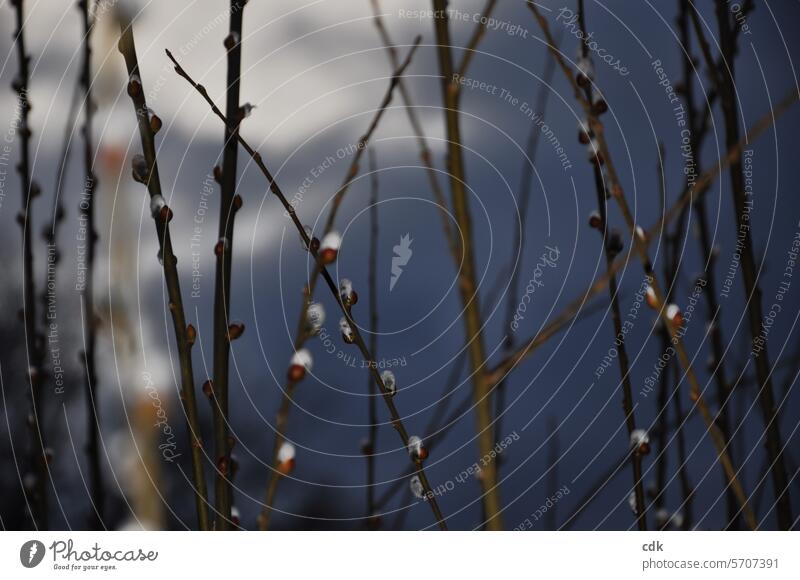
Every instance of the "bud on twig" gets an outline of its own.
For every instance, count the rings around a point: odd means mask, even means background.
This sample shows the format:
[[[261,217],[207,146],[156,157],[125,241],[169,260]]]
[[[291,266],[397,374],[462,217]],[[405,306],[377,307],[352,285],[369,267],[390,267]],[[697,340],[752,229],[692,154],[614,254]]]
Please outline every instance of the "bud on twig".
[[[408,441],[407,448],[412,459],[416,462],[420,462],[424,460],[428,457],[428,451],[424,446],[421,438],[417,436],[411,436]]]
[[[295,468],[295,447],[290,443],[284,441],[281,445],[277,454],[277,471],[282,475],[288,475]]]
[[[196,341],[197,336],[197,332],[195,328],[192,324],[188,324],[186,330],[187,343],[190,347],[194,345]]]
[[[320,244],[319,259],[325,265],[333,263],[337,258],[341,243],[341,237],[339,233],[335,231],[332,231],[324,236]]]
[[[233,322],[228,327],[228,338],[230,342],[239,338],[243,335],[245,329],[245,325],[241,322]]]
[[[350,307],[356,304],[358,300],[358,295],[353,289],[352,283],[348,278],[343,278],[340,282],[340,297],[342,302],[345,306]]]
[[[296,351],[292,356],[288,372],[288,380],[294,383],[301,381],[305,376],[307,372],[310,372],[313,364],[313,360],[309,351],[303,348]]]
[[[642,455],[648,454],[650,450],[650,441],[648,432],[643,429],[636,429],[631,433],[630,440],[630,446],[637,454]]]
[[[393,372],[389,370],[385,370],[381,375],[381,379],[387,392],[391,396],[395,396],[397,388],[395,376]]]
[[[346,317],[342,317],[339,324],[343,339],[347,344],[351,344],[355,341],[355,337],[353,332]]]
[[[140,154],[136,154],[132,159],[132,175],[134,180],[143,184],[147,184],[148,174],[148,169],[146,160],[144,156]]]

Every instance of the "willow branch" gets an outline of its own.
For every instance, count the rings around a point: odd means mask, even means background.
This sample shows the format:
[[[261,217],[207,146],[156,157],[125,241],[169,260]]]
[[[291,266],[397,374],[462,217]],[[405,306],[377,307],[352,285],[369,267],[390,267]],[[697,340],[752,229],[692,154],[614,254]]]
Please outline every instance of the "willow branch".
[[[732,393],[725,376],[724,354],[725,350],[721,326],[717,319],[722,320],[722,313],[717,300],[717,287],[714,273],[717,255],[711,243],[705,197],[703,196],[693,205],[697,212],[697,220],[705,269],[706,290],[704,294],[707,306],[707,314],[713,359],[709,367],[716,382],[718,410],[716,420],[721,433],[727,444],[731,444],[728,403]],[[679,0],[679,29],[683,53],[683,80],[687,110],[687,117],[691,135],[689,144],[695,167],[700,167],[701,161],[702,144],[708,132],[709,125],[705,120],[705,113],[701,119],[694,104],[694,77],[695,65],[690,52],[690,37],[688,20],[691,16],[702,52],[706,58],[710,58],[710,52],[696,12],[689,5],[689,0]],[[731,489],[726,492],[726,503],[729,526],[737,527],[738,513],[738,503]],[[678,268],[677,242],[680,237],[677,233],[673,238],[673,272]],[[716,94],[718,94],[719,80],[715,75],[714,80]],[[686,188],[690,187],[688,174]],[[710,110],[710,106],[704,109],[704,113]],[[678,223],[684,223],[683,218]]]
[[[84,124],[83,128],[84,146],[84,198],[79,205],[88,233],[88,241],[86,251],[86,277],[81,294],[83,302],[83,323],[85,331],[85,350],[82,356],[85,364],[88,445],[86,450],[89,463],[89,477],[93,511],[90,521],[93,529],[99,529],[104,519],[104,510],[105,498],[100,460],[99,440],[100,436],[100,421],[97,400],[97,385],[96,352],[98,317],[95,311],[94,290],[93,292],[95,255],[98,237],[95,221],[95,194],[97,190],[97,180],[94,170],[94,160],[95,152],[92,138],[94,105],[91,88],[91,38],[93,30],[93,22],[90,18],[88,0],[78,0],[83,27],[83,65],[80,78],[84,99]]]
[[[525,252],[526,238],[523,234],[523,229],[526,222],[532,191],[534,167],[541,130],[536,124],[531,124],[527,140],[518,191],[520,199],[518,208],[515,204],[513,217],[519,215],[520,222],[513,232],[512,253],[507,270],[511,273],[507,294],[506,316],[504,328],[511,329],[517,306],[514,302],[520,294],[519,288],[521,269]],[[541,118],[545,117],[555,65],[553,61],[548,58],[537,93],[534,109]],[[505,407],[505,394],[506,380],[497,383],[495,398],[495,443],[499,442],[502,431],[502,420]],[[504,355],[509,356],[516,346],[516,333],[507,331],[504,343]],[[498,473],[501,466],[499,462],[497,467]]]
[[[370,247],[368,285],[369,296],[370,338],[370,350],[377,358],[378,322],[377,255],[379,230],[378,215],[378,205],[379,181],[374,149],[370,149],[369,155],[371,183],[370,204]],[[368,408],[369,424],[367,443],[364,450],[367,464],[367,520],[370,528],[376,529],[379,523],[375,508],[375,486],[376,476],[375,455],[378,421],[376,398],[379,394],[370,378],[367,377]]]
[[[468,69],[476,53],[476,49],[486,32],[487,28],[488,22],[497,4],[497,0],[487,0],[487,1],[481,13],[481,17],[476,26],[464,50],[464,54],[460,64],[457,69],[458,77],[464,77],[468,71]]]
[[[33,201],[40,193],[40,188],[32,179],[30,147],[32,133],[29,117],[31,106],[29,99],[30,57],[27,52],[24,31],[23,0],[14,0],[16,29],[14,33],[14,42],[17,49],[19,68],[12,85],[17,95],[19,122],[17,133],[20,137],[20,158],[17,169],[21,179],[22,209],[18,217],[22,232],[23,304],[22,316],[24,321],[26,352],[29,370],[30,400],[31,405],[28,421],[30,432],[29,469],[31,485],[25,485],[26,501],[35,529],[46,529],[48,520],[47,505],[47,483],[50,477],[44,432],[41,427],[43,371],[43,338],[37,330],[36,299],[34,272],[34,259],[31,234]]]
[[[745,190],[741,156],[737,156],[729,166],[732,194],[735,210],[737,238],[743,238],[741,256],[742,276],[747,304],[747,309],[752,341],[751,355],[754,359],[760,389],[758,398],[765,427],[767,454],[770,462],[773,485],[777,506],[776,512],[779,529],[790,530],[793,523],[791,500],[788,490],[788,478],[778,413],[775,403],[767,345],[764,339],[763,314],[761,301],[762,293],[758,281],[758,272],[753,251],[748,214],[752,200]],[[727,3],[717,0],[716,8],[723,65],[719,69],[719,92],[725,127],[725,146],[730,147],[739,141],[738,108],[734,74],[735,39]]]
[[[226,115],[232,122],[224,127],[223,164],[220,179],[220,209],[216,258],[214,306],[213,379],[213,399],[214,449],[216,465],[215,488],[215,526],[217,530],[229,529],[231,522],[232,489],[230,480],[232,476],[230,455],[232,446],[229,437],[229,369],[230,349],[229,320],[234,224],[236,211],[241,205],[241,198],[235,201],[236,193],[238,147],[236,139],[241,121],[244,115],[239,103],[241,68],[241,48],[244,6],[248,0],[230,0],[229,33],[224,42],[227,53]]]
[[[181,378],[181,398],[191,439],[191,454],[198,524],[201,530],[209,530],[208,502],[205,476],[203,470],[203,453],[193,376],[191,355],[193,327],[187,327],[177,267],[177,258],[173,252],[169,224],[172,214],[163,197],[157,162],[154,133],[140,75],[132,25],[124,13],[119,11],[121,35],[118,47],[124,57],[128,74],[128,92],[134,107],[144,156],[145,170],[142,181],[146,184],[153,209],[153,218],[160,249],[160,254],[178,352]]]

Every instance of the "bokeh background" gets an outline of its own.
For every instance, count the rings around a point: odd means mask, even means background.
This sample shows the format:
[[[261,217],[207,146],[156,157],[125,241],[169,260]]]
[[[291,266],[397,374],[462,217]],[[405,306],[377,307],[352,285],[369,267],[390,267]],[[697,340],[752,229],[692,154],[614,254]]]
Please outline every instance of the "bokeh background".
[[[93,86],[98,107],[95,123],[99,239],[96,296],[100,325],[98,401],[102,436],[101,458],[110,496],[106,528],[195,528],[186,427],[177,397],[177,360],[145,190],[130,178],[130,160],[140,147],[113,20],[101,16],[94,35]],[[531,337],[606,270],[599,234],[586,225],[596,202],[591,166],[576,134],[580,111],[560,70],[552,78],[545,117],[572,163],[567,171],[546,138],[538,143],[529,211],[519,215],[520,184],[531,121],[520,105],[534,105],[549,55],[537,24],[523,2],[501,0],[492,17],[504,25],[487,31],[467,76],[502,90],[518,103],[479,89],[463,89],[461,116],[486,345],[492,364],[502,357],[507,303],[523,298],[507,292],[510,271],[518,267],[523,289],[547,247],[559,249],[556,265],[545,269],[515,338]],[[256,105],[241,132],[260,151],[288,196],[312,181],[296,207],[302,221],[320,230],[358,141],[386,89],[392,71],[367,0],[250,1],[244,19],[242,100]],[[633,529],[629,467],[616,468],[628,447],[618,369],[614,364],[599,380],[593,375],[614,340],[607,293],[601,293],[572,325],[519,365],[508,379],[498,436],[516,436],[501,457],[503,521],[508,530],[532,521],[533,530],[563,526],[599,484],[603,487],[569,525],[576,529]],[[437,408],[455,409],[471,398],[455,268],[403,103],[396,94],[370,145],[378,166],[378,360],[399,360],[397,405],[411,433],[423,434]],[[160,175],[175,214],[172,229],[188,317],[200,330],[194,369],[198,386],[211,374],[213,279],[219,192],[209,173],[221,159],[223,126],[174,70],[163,51],[168,47],[216,101],[224,102],[227,1],[139,2],[134,28],[148,104],[165,122],[157,138]],[[54,190],[65,131],[73,142],[62,188],[67,215],[60,231],[57,312],[66,385],[63,396],[46,385],[41,420],[52,450],[51,527],[85,528],[90,507],[86,484],[86,409],[79,353],[83,339],[78,277],[78,196],[82,188],[80,119],[69,114],[80,66],[81,23],[73,1],[25,1],[32,81],[33,174],[44,190],[33,207],[38,290],[45,281],[45,246],[38,232],[52,225]],[[241,151],[238,190],[246,202],[235,227],[232,315],[248,328],[232,350],[230,423],[239,464],[234,493],[242,527],[253,529],[263,501],[280,399],[309,262],[298,238],[257,169]],[[676,28],[677,2],[586,1],[587,25],[599,44],[629,69],[626,77],[595,59],[597,85],[608,103],[607,134],[637,222],[650,227],[661,214],[658,161],[663,162],[667,206],[684,190],[680,128],[651,64],[659,58],[673,83],[680,79],[682,51]],[[368,430],[368,377],[356,350],[340,339],[334,302],[322,292],[330,341],[312,339],[313,373],[295,392],[287,436],[297,448],[296,470],[279,485],[272,524],[275,529],[363,529],[366,525],[366,463],[360,448]],[[20,200],[15,129],[16,94],[0,90],[0,129],[12,149],[0,193],[0,255],[3,277],[0,353],[3,421],[0,430],[0,522],[5,530],[28,527],[22,491],[28,389],[21,308]],[[754,196],[752,232],[766,311],[773,300],[800,222],[798,146],[800,107],[794,107],[752,145]],[[748,127],[797,84],[799,3],[761,1],[747,19],[736,63],[741,124]],[[732,412],[737,430],[731,449],[764,528],[775,528],[774,499],[766,467],[741,279],[737,271],[729,298],[721,298],[727,376],[739,377]],[[446,192],[444,116],[432,18],[408,15],[431,7],[424,0],[383,0],[380,13],[402,56],[418,33],[423,42],[405,77]],[[458,477],[478,460],[473,409],[467,403],[436,443],[426,467],[433,486],[452,484],[438,499],[452,529],[481,527],[480,487],[475,477]],[[696,411],[683,423],[671,418],[665,508],[672,514],[682,512],[675,427],[685,434],[697,529],[721,528],[726,505],[714,448]],[[797,395],[799,282],[793,281],[769,334],[768,345],[791,477],[797,476],[800,400]],[[334,274],[351,279],[362,298],[355,315],[366,322],[371,176],[365,161],[336,220],[344,241]],[[656,396],[642,391],[662,351],[655,313],[644,309],[629,337],[637,421],[651,430],[657,419]],[[736,230],[727,171],[714,181],[707,197],[712,234],[719,251],[716,279],[723,279],[734,254]],[[378,496],[406,475],[407,456],[380,403],[377,453]],[[405,480],[380,513],[382,528],[424,529],[435,526],[428,507],[411,495]],[[702,270],[694,211],[689,213],[673,298],[685,308],[696,275]],[[685,336],[703,387],[715,388],[705,363],[710,351],[702,300]],[[16,72],[12,9],[7,1],[0,5],[0,86],[9,87]],[[457,0],[450,5],[468,17],[449,24],[458,62],[485,2]],[[632,306],[644,274],[635,257],[619,274],[622,313]],[[724,129],[717,106],[702,156],[704,170],[724,153]],[[177,434],[178,462],[162,460],[163,431],[153,423],[160,406]],[[562,3],[542,2],[565,55],[574,59],[579,42],[555,20]],[[393,247],[407,234],[413,239],[411,260],[390,292]],[[569,491],[544,518],[531,517],[549,497],[564,486]],[[716,26],[711,5],[697,3],[715,50]],[[201,396],[202,421],[210,443],[211,410]],[[645,485],[653,482],[655,454],[645,457]],[[651,245],[658,273],[663,270],[663,244]],[[687,383],[681,382],[676,394],[690,410]],[[708,77],[699,65],[696,80],[708,92]],[[514,237],[520,229],[526,241],[521,257]],[[798,480],[793,479],[794,508],[800,510]],[[624,225],[617,209],[611,208],[612,226]],[[451,394],[442,397],[452,374],[458,377]],[[193,255],[198,290],[191,296]]]

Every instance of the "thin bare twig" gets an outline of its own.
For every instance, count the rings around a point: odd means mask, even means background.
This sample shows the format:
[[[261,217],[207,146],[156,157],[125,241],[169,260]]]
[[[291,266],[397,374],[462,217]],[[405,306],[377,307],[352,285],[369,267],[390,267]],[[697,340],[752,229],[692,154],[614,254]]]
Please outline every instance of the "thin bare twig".
[[[331,205],[331,209],[324,228],[323,235],[330,233],[333,229],[336,216],[350,185],[357,174],[361,158],[372,136],[391,101],[394,91],[400,84],[403,74],[410,64],[421,38],[417,38],[412,48],[406,58],[395,71],[379,106],[374,113],[367,130],[359,139],[357,150]],[[260,529],[265,530],[269,526],[275,494],[282,475],[278,469],[278,453],[284,441],[291,404],[298,381],[289,380],[286,385],[275,421],[276,431],[271,468],[264,504],[258,521]],[[305,287],[294,344],[295,352],[300,349],[311,336],[307,330],[307,313],[321,272],[318,264]]]
[[[378,206],[379,180],[375,152],[372,147],[369,152],[369,169],[371,178],[370,209],[370,247],[368,283],[369,299],[370,335],[370,351],[377,357],[378,326],[377,283],[377,253],[379,229],[378,218]],[[365,452],[367,464],[367,518],[368,526],[372,529],[377,529],[379,522],[375,508],[375,456],[378,422],[376,396],[380,395],[371,379],[368,375],[367,392],[369,393],[368,400],[369,428]]]
[[[758,281],[758,271],[754,256],[748,215],[752,202],[745,190],[741,156],[737,156],[729,166],[737,229],[737,239],[742,240],[741,255],[742,277],[746,296],[748,317],[752,340],[751,356],[755,359],[755,366],[760,388],[758,398],[765,426],[766,444],[777,507],[776,513],[779,529],[790,530],[793,522],[786,464],[783,453],[784,446],[780,430],[778,411],[775,404],[767,345],[767,341],[763,340],[764,332],[761,298],[762,294]],[[722,61],[717,77],[718,87],[725,128],[726,144],[729,148],[739,141],[738,108],[734,75],[736,42],[733,29],[737,26],[731,22],[728,3],[717,0],[716,6]]]
[[[511,274],[507,294],[505,329],[511,329],[517,307],[516,300],[520,293],[519,289],[521,268],[525,251],[526,239],[522,231],[525,224],[532,195],[533,175],[539,140],[542,133],[541,128],[532,122],[528,134],[518,191],[520,199],[518,208],[514,207],[514,216],[519,215],[520,222],[519,227],[514,228],[511,257],[509,261],[508,270]],[[534,109],[541,118],[545,117],[555,65],[553,59],[547,59],[537,93]],[[502,432],[502,421],[505,408],[505,400],[506,380],[497,383],[495,397],[495,443],[499,442]],[[507,356],[513,352],[516,344],[516,333],[506,331],[503,353]],[[497,465],[498,474],[502,463],[502,458]]]
[[[85,221],[88,234],[86,253],[86,277],[81,293],[83,303],[82,307],[86,347],[82,357],[85,364],[88,442],[86,451],[88,455],[90,488],[93,507],[90,518],[92,529],[99,529],[103,524],[105,499],[99,448],[100,430],[99,408],[97,402],[97,385],[96,352],[98,317],[96,313],[93,288],[95,255],[98,236],[95,223],[95,194],[97,190],[97,180],[94,170],[94,162],[95,152],[92,138],[94,105],[91,88],[91,41],[94,21],[90,19],[88,0],[78,0],[83,26],[83,65],[80,77],[84,95],[84,124],[83,128],[84,146],[84,168],[85,176],[83,196],[79,208]]]
[[[20,137],[20,158],[17,169],[21,179],[22,209],[18,217],[22,232],[23,304],[21,315],[24,321],[30,392],[30,409],[28,424],[30,430],[29,471],[32,477],[31,484],[25,487],[27,505],[35,529],[46,529],[48,520],[47,483],[50,477],[45,439],[41,424],[41,418],[43,410],[42,387],[44,374],[42,368],[44,355],[43,350],[44,339],[37,329],[35,280],[34,275],[34,259],[32,243],[32,202],[40,193],[40,188],[31,175],[30,145],[32,133],[29,116],[31,108],[29,99],[30,57],[27,52],[24,31],[23,0],[14,0],[16,29],[14,33],[14,41],[17,49],[19,66],[18,73],[11,86],[17,94],[19,122],[17,133]]]
[[[213,399],[214,449],[216,466],[215,489],[215,526],[217,530],[229,529],[231,522],[232,490],[231,481],[231,443],[229,433],[229,367],[231,335],[229,331],[229,323],[234,224],[237,209],[242,205],[241,197],[236,194],[238,145],[236,139],[241,121],[245,115],[239,104],[241,65],[241,49],[244,7],[248,0],[230,0],[229,33],[224,42],[227,54],[226,112],[232,123],[224,128],[223,162],[220,180],[220,209],[218,233],[219,240],[215,249],[216,261],[214,307],[213,375]]]
[[[627,429],[628,439],[627,444],[632,447],[631,461],[635,502],[635,512],[638,529],[644,532],[647,528],[646,506],[642,476],[642,455],[639,451],[639,446],[634,444],[633,436],[636,431],[636,423],[628,356],[625,338],[626,334],[623,329],[616,274],[612,273],[609,276],[609,296],[622,386],[623,392],[622,403]],[[608,232],[607,199],[608,193],[601,165],[596,155],[589,160],[593,170],[600,222],[598,229],[601,233],[607,269],[610,272],[615,256],[623,250]],[[579,0],[578,5],[579,24],[584,38],[587,38],[584,4],[583,0]],[[591,83],[587,83],[583,88],[586,101],[594,104],[594,97]],[[589,59],[588,47],[581,41],[582,59]]]
[[[160,254],[178,352],[181,378],[181,398],[191,440],[191,453],[195,499],[199,529],[206,530],[210,529],[208,509],[207,489],[203,467],[203,454],[192,366],[191,351],[195,329],[190,324],[187,328],[177,266],[177,258],[173,252],[169,224],[172,214],[163,197],[156,155],[154,128],[151,124],[152,117],[146,103],[145,93],[140,75],[132,24],[124,12],[118,11],[121,33],[118,47],[125,59],[128,75],[127,90],[134,107],[143,151],[144,167],[134,169],[134,174],[147,186],[152,213],[160,248]],[[143,169],[143,174],[138,173]]]
[[[486,360],[475,272],[475,259],[472,243],[472,224],[469,207],[459,119],[458,84],[454,74],[446,0],[433,0],[439,65],[441,75],[447,135],[447,162],[450,178],[453,212],[461,234],[461,253],[463,260],[459,275],[459,285],[464,313],[465,341],[468,347],[473,385],[473,395],[475,404],[479,457],[493,457],[494,438],[491,390],[485,376]],[[481,489],[486,529],[493,530],[502,530],[502,512],[495,461],[489,461],[482,468]]]
[[[457,69],[458,77],[464,77],[476,53],[477,47],[485,34],[492,14],[497,4],[497,0],[487,0],[480,17],[470,38],[464,50],[464,54],[460,64]]]

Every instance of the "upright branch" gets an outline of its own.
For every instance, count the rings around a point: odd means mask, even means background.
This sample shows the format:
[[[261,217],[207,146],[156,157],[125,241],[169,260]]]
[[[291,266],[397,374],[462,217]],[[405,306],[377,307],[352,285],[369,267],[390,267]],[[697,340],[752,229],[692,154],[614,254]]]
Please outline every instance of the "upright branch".
[[[447,163],[450,179],[453,210],[461,234],[460,253],[463,258],[462,266],[459,272],[459,288],[464,310],[463,315],[473,383],[473,394],[476,411],[478,445],[480,457],[493,457],[494,440],[491,389],[485,375],[486,360],[475,271],[475,260],[472,242],[472,222],[470,214],[459,119],[458,81],[454,74],[447,10],[447,0],[433,0],[439,65],[442,82],[447,138]],[[502,530],[501,502],[495,461],[490,461],[482,468],[481,487],[486,529],[493,530]]]
[[[706,285],[704,294],[707,307],[708,328],[711,339],[712,356],[709,362],[709,368],[716,382],[718,410],[716,420],[722,436],[730,447],[731,443],[729,411],[729,399],[733,394],[726,378],[724,359],[725,349],[721,326],[722,314],[718,300],[715,270],[718,254],[713,248],[704,194],[698,197],[693,206],[697,214],[696,218],[705,270],[705,278]],[[698,36],[698,41],[706,58],[711,55],[695,10],[690,7],[688,0],[679,0],[678,24],[682,48],[684,100],[686,104],[688,125],[691,135],[689,141],[690,152],[693,160],[693,168],[701,167],[702,144],[708,132],[709,125],[706,121],[706,115],[701,113],[695,105],[695,63],[692,56],[689,27],[690,14]],[[738,527],[738,504],[732,490],[728,489],[726,493],[727,523],[726,528],[730,526]],[[690,171],[686,177],[686,189],[692,188],[697,171]],[[677,247],[673,247],[673,264],[678,265]],[[673,236],[675,246],[680,236]],[[708,101],[715,100],[716,91]],[[682,218],[679,223],[685,223]],[[690,515],[687,510],[687,520]]]
[[[232,121],[224,127],[223,163],[220,177],[220,209],[217,244],[215,248],[216,262],[214,308],[213,378],[212,382],[214,395],[213,413],[214,449],[216,465],[215,490],[215,526],[218,531],[228,529],[231,521],[231,443],[229,439],[229,366],[230,346],[229,321],[233,236],[236,211],[242,204],[241,197],[236,195],[238,144],[236,138],[240,124],[249,109],[239,105],[241,66],[241,49],[244,7],[248,0],[230,0],[229,34],[223,42],[227,52],[226,116]]]
[[[378,218],[378,204],[379,180],[374,148],[369,150],[369,164],[371,189],[369,205],[370,213],[370,245],[368,282],[369,302],[370,334],[369,346],[373,355],[377,357],[378,324],[377,254],[379,229]],[[376,478],[375,453],[378,424],[377,405],[376,397],[380,395],[370,377],[368,377],[367,391],[369,424],[367,440],[363,451],[365,455],[367,464],[367,520],[370,528],[376,529],[379,523],[375,507],[375,488]]]
[[[96,353],[98,317],[96,313],[93,288],[95,255],[98,237],[95,221],[95,196],[97,180],[94,170],[95,151],[92,138],[94,106],[91,88],[91,37],[93,30],[93,22],[90,18],[88,0],[77,0],[83,26],[83,60],[80,81],[83,92],[84,124],[82,129],[84,145],[83,155],[84,165],[84,187],[78,207],[88,232],[88,242],[86,252],[86,278],[81,292],[85,348],[82,356],[85,368],[87,415],[87,429],[88,441],[86,450],[89,464],[89,482],[93,508],[90,519],[92,529],[100,529],[104,520],[104,510],[105,498],[99,448],[100,428],[99,409],[96,396],[97,388]]]
[[[425,500],[431,508],[440,529],[446,530],[447,526],[434,495],[423,466],[427,452],[418,440],[410,437],[393,400],[394,391],[387,388],[378,370],[376,360],[367,346],[355,321],[351,310],[352,302],[344,300],[332,277],[326,267],[327,258],[323,259],[319,240],[311,237],[296,214],[295,208],[288,200],[266,165],[262,157],[241,135],[237,133],[236,138],[265,177],[270,191],[279,201],[297,230],[304,245],[314,258],[316,266],[343,315],[350,333],[347,341],[357,346],[363,358],[368,364],[370,371],[381,393],[382,398],[389,411],[392,424],[402,441],[403,449],[408,449],[410,458],[416,470]],[[171,53],[166,52],[174,64],[176,73],[187,81],[203,98],[217,117],[226,125],[230,122],[209,96],[206,88],[192,79],[180,65]],[[295,383],[302,378],[290,368],[290,383]],[[414,48],[418,45],[421,39],[417,38]],[[263,518],[258,523],[263,528]],[[265,506],[267,512],[271,511],[269,506]],[[280,432],[276,432],[276,437],[280,436]]]
[[[758,270],[754,257],[749,220],[753,205],[753,192],[745,189],[741,155],[734,159],[729,168],[735,212],[737,238],[741,243],[741,260],[743,281],[752,341],[751,355],[754,360],[759,387],[758,398],[765,426],[765,441],[776,501],[776,513],[779,529],[790,530],[793,522],[790,496],[788,490],[788,479],[779,419],[774,397],[761,301],[762,293],[758,283]],[[717,0],[716,5],[722,60],[717,77],[719,84],[718,89],[725,127],[725,146],[730,147],[739,141],[738,106],[734,74],[736,45],[735,30],[737,25],[732,20],[728,4],[721,0]]]
[[[748,497],[738,477],[739,470],[735,466],[712,413],[703,396],[701,387],[692,367],[691,362],[683,342],[680,312],[666,303],[664,293],[652,267],[647,244],[639,233],[614,164],[604,133],[604,127],[598,118],[592,102],[588,101],[583,94],[573,73],[561,54],[555,49],[547,20],[542,15],[536,5],[525,2],[540,25],[554,57],[573,88],[576,98],[587,116],[589,128],[596,142],[594,146],[599,159],[603,161],[610,186],[611,197],[615,199],[622,213],[636,253],[641,261],[649,282],[648,294],[651,295],[649,301],[657,310],[662,321],[668,329],[672,343],[690,386],[690,396],[700,412],[716,450],[719,462],[731,487],[735,492],[746,521],[753,530],[758,526],[748,501]]]
[[[196,338],[196,329],[186,322],[177,266],[177,258],[173,252],[169,224],[173,215],[162,193],[155,148],[155,135],[162,122],[147,106],[134,40],[132,24],[126,12],[118,10],[121,32],[118,48],[124,57],[128,74],[127,91],[134,107],[143,153],[133,158],[133,178],[147,186],[150,202],[150,210],[153,218],[160,249],[159,254],[169,301],[168,306],[172,318],[179,358],[181,381],[180,397],[186,418],[191,441],[192,478],[195,489],[195,499],[199,529],[210,530],[208,508],[207,489],[203,467],[203,452],[194,384],[191,350]]]
[[[44,338],[37,330],[34,261],[32,242],[32,202],[40,193],[40,187],[31,177],[30,146],[32,133],[29,122],[31,104],[29,99],[30,57],[27,53],[24,32],[23,0],[13,0],[16,18],[15,43],[17,50],[19,66],[17,75],[12,82],[12,88],[17,94],[17,112],[18,120],[17,133],[20,138],[20,151],[17,169],[21,179],[22,209],[17,219],[22,231],[23,308],[20,314],[24,321],[26,352],[30,393],[30,411],[28,417],[30,436],[29,463],[25,480],[26,503],[35,529],[47,529],[47,485],[49,477],[49,456],[45,443],[45,436],[41,428],[43,372]]]
[[[626,345],[626,333],[623,329],[617,279],[615,273],[610,273],[608,286],[615,339],[614,343],[617,349],[623,395],[622,403],[628,435],[628,444],[632,458],[631,462],[637,526],[641,532],[647,529],[646,509],[642,471],[642,456],[649,451],[646,432],[637,429],[633,401],[629,362]],[[589,159],[593,172],[598,210],[590,219],[590,224],[601,233],[606,262],[607,271],[611,271],[614,259],[622,250],[622,239],[618,232],[609,232],[608,226],[607,205],[608,193],[602,167],[602,159],[593,148],[591,133],[581,131],[580,138],[588,143],[593,149]],[[584,97],[592,106],[592,114],[601,115],[607,108],[605,101],[599,96],[595,99],[590,72],[592,67],[586,43],[581,42],[582,60],[579,66],[585,72],[581,77]],[[579,22],[583,37],[587,38],[584,4],[583,0],[579,0]]]

